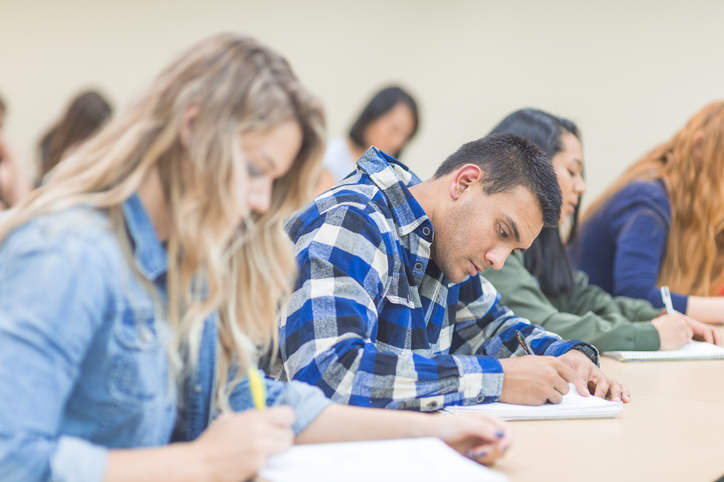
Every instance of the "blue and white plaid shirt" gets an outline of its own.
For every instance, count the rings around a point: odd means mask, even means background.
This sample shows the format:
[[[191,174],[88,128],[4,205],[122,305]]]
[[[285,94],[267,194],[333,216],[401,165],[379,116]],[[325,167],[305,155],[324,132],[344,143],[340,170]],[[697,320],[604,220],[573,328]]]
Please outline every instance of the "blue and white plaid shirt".
[[[567,342],[517,316],[499,302],[500,294],[481,276],[470,277],[457,284],[450,283],[429,256],[434,227],[407,187],[421,182],[405,166],[373,147],[358,162],[358,170],[288,221],[286,228],[293,240],[300,271],[296,287],[281,316],[280,351],[287,379],[301,380],[320,387],[331,400],[352,405],[423,410],[435,410],[445,406],[495,402],[501,394],[504,373],[498,359],[525,354],[513,334],[519,329],[536,354],[558,356],[576,347],[598,364],[598,354],[595,347],[577,340]]]

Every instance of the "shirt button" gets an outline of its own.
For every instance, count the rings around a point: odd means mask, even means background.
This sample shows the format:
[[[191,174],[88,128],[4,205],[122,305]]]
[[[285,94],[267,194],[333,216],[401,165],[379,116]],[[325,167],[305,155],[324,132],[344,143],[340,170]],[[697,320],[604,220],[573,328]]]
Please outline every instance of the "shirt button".
[[[429,227],[426,226],[422,228],[423,235],[428,236],[429,236],[430,232],[430,231]]]
[[[200,393],[202,389],[201,385],[200,384],[196,384],[193,389],[196,393]]]
[[[485,397],[483,394],[479,394],[475,399],[476,403],[480,404],[481,403],[484,401]]]
[[[417,272],[418,271],[422,270],[423,266],[422,263],[418,262],[414,264],[414,268]]]
[[[153,334],[149,328],[145,326],[141,326],[143,327],[140,327],[138,332],[139,334],[139,338],[144,342],[148,342],[152,340],[153,338]]]

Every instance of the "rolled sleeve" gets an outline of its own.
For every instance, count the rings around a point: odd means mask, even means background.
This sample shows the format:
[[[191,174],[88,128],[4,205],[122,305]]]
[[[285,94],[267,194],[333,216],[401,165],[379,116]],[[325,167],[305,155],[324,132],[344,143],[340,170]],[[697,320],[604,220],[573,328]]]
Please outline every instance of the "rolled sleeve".
[[[296,419],[292,427],[296,436],[302,431],[327,407],[332,403],[329,399],[325,397],[321,390],[305,383],[296,381],[288,382],[281,382],[265,378],[267,396],[266,401],[267,406],[274,406],[287,405],[294,409],[296,415]],[[244,376],[234,388],[229,398],[231,409],[237,412],[254,408],[254,403],[249,384],[248,377]]]
[[[103,447],[92,444],[85,440],[74,437],[65,436],[60,438],[50,462],[51,478],[52,482],[99,482],[103,480],[106,469],[108,451]]]
[[[296,420],[292,427],[296,436],[300,434],[304,429],[318,417],[320,413],[332,403],[323,393],[321,389],[299,381],[293,381],[286,383],[267,380],[268,384],[273,384],[282,385],[282,389],[278,392],[278,396],[275,400],[270,400],[270,405],[288,405],[294,408],[296,415]]]

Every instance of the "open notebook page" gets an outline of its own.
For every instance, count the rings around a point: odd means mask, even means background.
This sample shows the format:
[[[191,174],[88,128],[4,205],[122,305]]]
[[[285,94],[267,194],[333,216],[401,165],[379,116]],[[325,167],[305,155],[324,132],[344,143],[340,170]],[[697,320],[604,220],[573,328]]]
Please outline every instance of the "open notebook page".
[[[724,348],[709,343],[692,341],[677,350],[655,351],[616,351],[604,352],[603,354],[621,361],[662,361],[685,360],[701,360],[724,359]]]
[[[569,391],[564,397],[560,404],[547,404],[538,406],[520,405],[499,402],[479,405],[459,406],[446,407],[446,411],[453,413],[479,412],[493,414],[505,420],[553,420],[607,418],[613,418],[623,410],[623,402],[615,402],[592,396],[584,397],[579,394],[573,384],[569,384]]]
[[[485,467],[464,457],[437,438],[417,438],[367,442],[351,442],[294,446],[290,451],[280,455],[270,457],[266,466],[259,474],[260,479],[270,482],[365,482],[369,481],[382,482],[435,482],[449,480],[457,482],[504,482],[508,480],[506,476]]]

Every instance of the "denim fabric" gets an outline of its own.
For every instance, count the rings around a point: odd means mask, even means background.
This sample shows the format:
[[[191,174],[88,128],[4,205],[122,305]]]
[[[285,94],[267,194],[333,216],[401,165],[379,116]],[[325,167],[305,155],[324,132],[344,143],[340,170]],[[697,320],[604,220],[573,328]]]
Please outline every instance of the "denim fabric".
[[[158,292],[161,306],[166,302],[166,254],[137,196],[131,197],[123,206],[126,228],[132,240],[137,274],[132,271],[104,212],[82,206],[37,218],[14,230],[0,246],[0,481],[101,481],[106,467],[107,449],[160,446],[174,440],[190,440],[200,435],[213,416],[212,399],[217,340],[216,315],[206,321],[198,365],[183,387],[182,415],[177,418],[177,395],[168,362],[167,349],[171,340],[170,330],[145,286],[151,282]],[[312,387],[276,387],[277,382],[269,381],[270,404],[297,402],[297,431],[302,430],[328,403],[322,394]],[[234,393],[232,407],[247,408],[248,386],[241,383]]]

